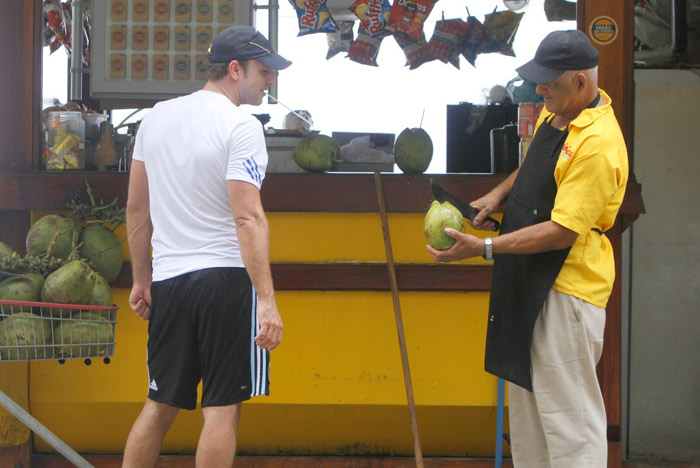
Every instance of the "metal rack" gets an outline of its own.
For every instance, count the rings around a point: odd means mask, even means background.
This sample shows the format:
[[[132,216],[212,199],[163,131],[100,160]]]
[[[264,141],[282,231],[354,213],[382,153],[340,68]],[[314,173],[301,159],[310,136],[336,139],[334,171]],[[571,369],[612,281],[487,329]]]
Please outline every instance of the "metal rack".
[[[0,363],[5,362],[48,360],[56,360],[62,364],[68,359],[83,359],[86,365],[90,365],[93,358],[101,358],[107,365],[114,353],[116,330],[116,306],[98,306],[0,300]],[[79,468],[92,468],[92,465],[83,458],[0,389],[0,405]]]

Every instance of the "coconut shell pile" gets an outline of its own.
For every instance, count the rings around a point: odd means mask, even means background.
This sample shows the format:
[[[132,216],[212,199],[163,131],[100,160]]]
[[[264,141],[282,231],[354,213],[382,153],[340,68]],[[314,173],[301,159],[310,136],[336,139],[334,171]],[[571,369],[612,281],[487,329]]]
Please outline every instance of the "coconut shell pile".
[[[27,255],[21,256],[0,241],[0,300],[100,306],[107,307],[114,305],[110,285],[118,277],[124,262],[122,242],[107,225],[124,222],[115,215],[115,202],[105,210],[95,204],[90,193],[91,207],[72,201],[73,212],[70,217],[52,213],[41,218],[30,228],[26,238]],[[0,360],[50,359],[55,358],[100,356],[114,343],[114,320],[109,311],[88,311],[77,309],[22,305],[2,305],[0,309]],[[106,216],[95,216],[100,213],[110,213]]]

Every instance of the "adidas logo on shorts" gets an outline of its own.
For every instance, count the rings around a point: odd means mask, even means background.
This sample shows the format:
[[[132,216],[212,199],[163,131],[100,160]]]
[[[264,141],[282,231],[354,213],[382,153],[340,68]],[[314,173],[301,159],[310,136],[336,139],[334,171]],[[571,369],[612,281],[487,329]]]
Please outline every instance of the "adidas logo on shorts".
[[[150,384],[149,387],[151,390],[158,391],[158,387],[156,383],[155,379],[153,379]]]

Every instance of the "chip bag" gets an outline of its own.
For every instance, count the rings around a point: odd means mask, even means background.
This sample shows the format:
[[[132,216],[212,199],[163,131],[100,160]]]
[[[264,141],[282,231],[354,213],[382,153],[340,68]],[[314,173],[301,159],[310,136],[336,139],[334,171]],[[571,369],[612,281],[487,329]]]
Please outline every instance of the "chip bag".
[[[484,26],[486,30],[484,38],[479,47],[478,53],[498,53],[509,56],[515,56],[512,46],[514,38],[521,20],[524,13],[518,13],[508,10],[498,12],[494,11],[493,13],[485,15]]]
[[[350,6],[349,10],[355,14],[360,20],[362,25],[370,36],[375,37],[383,37],[391,33],[386,29],[390,14],[391,6],[388,0],[358,0]]]
[[[59,43],[64,46],[69,51],[71,47],[71,20],[69,12],[58,0],[46,0],[44,4],[47,23],[48,25],[55,35]]]
[[[394,4],[391,8],[391,12],[387,28],[395,35],[401,35],[409,38],[417,42],[421,41],[423,37],[423,26],[434,6],[438,0],[395,0]]]
[[[462,54],[472,66],[475,66],[475,62],[478,51],[486,33],[484,25],[475,17],[469,16],[467,20],[467,24],[469,27],[463,45]]]
[[[411,70],[418,68],[422,64],[435,60],[437,58],[429,52],[424,36],[422,37],[422,41],[418,42],[401,35],[394,35],[394,37],[406,56],[407,64]]]
[[[369,34],[361,24],[359,29],[357,38],[351,43],[348,53],[348,57],[351,60],[361,64],[377,66],[377,62],[376,60],[383,37],[374,37]]]
[[[469,24],[461,19],[443,19],[437,22],[432,36],[427,46],[427,53],[444,63],[450,63],[459,69],[459,56],[462,51],[464,43],[470,28]]]
[[[348,52],[351,44],[354,39],[353,27],[355,22],[353,21],[338,21],[338,31],[327,34],[328,47],[329,47],[326,58],[328,60],[330,59],[340,52]]]
[[[326,0],[289,0],[297,13],[299,28],[298,36],[315,33],[325,33],[334,32],[338,30],[337,24],[328,10]]]

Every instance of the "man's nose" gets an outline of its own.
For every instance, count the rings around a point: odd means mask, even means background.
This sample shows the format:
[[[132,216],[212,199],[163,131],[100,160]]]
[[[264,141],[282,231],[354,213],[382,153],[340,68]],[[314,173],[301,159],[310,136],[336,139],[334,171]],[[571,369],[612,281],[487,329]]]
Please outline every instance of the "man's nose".
[[[537,84],[536,87],[536,94],[540,95],[544,95],[544,94],[546,90],[546,86],[543,84]]]

